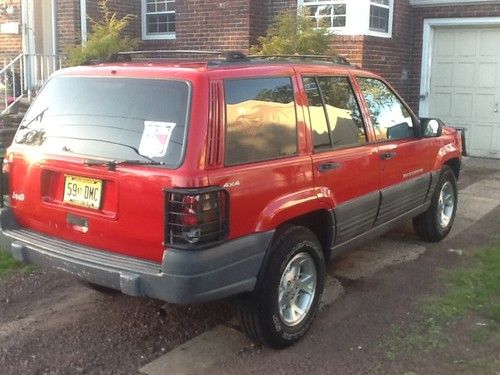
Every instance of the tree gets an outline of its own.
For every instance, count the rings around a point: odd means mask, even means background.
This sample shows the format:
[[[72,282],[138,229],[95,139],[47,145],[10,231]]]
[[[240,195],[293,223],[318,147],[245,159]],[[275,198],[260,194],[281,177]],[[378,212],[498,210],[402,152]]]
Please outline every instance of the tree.
[[[315,23],[306,8],[302,8],[298,14],[291,11],[283,11],[277,17],[274,24],[270,27],[266,36],[259,37],[257,45],[251,47],[250,52],[254,54],[271,55],[290,55],[294,54],[311,55],[332,55],[336,54],[330,46],[330,34],[326,28],[322,27],[315,27]]]
[[[116,13],[110,11],[108,4],[108,0],[99,0],[98,4],[102,19],[99,22],[89,17],[91,24],[91,28],[86,45],[82,46],[77,46],[70,50],[68,60],[69,65],[78,65],[91,60],[103,60],[107,58],[111,55],[120,51],[133,50],[138,46],[139,42],[137,39],[122,35],[124,31],[131,21],[136,16],[128,14],[121,18],[118,17]]]

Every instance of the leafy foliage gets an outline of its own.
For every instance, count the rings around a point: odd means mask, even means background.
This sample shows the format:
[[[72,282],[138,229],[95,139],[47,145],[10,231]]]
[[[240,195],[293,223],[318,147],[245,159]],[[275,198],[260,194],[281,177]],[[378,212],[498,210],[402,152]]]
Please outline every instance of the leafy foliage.
[[[322,27],[316,28],[313,19],[310,17],[306,8],[302,8],[299,14],[291,11],[285,11],[280,13],[277,17],[273,26],[270,27],[266,36],[258,37],[258,45],[251,47],[250,51],[252,54],[273,55],[289,55],[293,54],[314,55],[332,55],[336,54],[330,46],[330,35],[327,29]]]
[[[15,270],[19,270],[22,272],[31,272],[33,268],[29,265],[24,263],[17,262],[16,260],[6,253],[0,248],[0,279],[6,276]]]
[[[123,32],[135,16],[128,14],[121,18],[118,17],[116,13],[110,11],[108,3],[108,0],[100,0],[98,4],[102,19],[99,22],[89,17],[91,24],[91,31],[88,35],[88,40],[85,46],[77,46],[70,50],[68,60],[69,65],[78,65],[91,60],[102,60],[117,52],[135,49],[139,43],[137,39],[127,36],[123,36]]]

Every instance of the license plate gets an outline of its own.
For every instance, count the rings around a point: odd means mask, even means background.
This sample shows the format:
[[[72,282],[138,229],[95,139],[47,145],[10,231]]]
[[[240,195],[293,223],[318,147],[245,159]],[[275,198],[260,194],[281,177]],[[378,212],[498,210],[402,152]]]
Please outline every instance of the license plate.
[[[102,180],[84,177],[65,175],[64,202],[93,209],[98,209],[100,208],[102,192]]]

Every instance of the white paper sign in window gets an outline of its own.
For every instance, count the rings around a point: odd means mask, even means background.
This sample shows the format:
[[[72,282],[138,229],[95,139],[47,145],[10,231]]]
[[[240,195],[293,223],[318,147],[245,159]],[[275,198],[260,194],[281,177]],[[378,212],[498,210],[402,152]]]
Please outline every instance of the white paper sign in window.
[[[151,157],[161,157],[165,156],[172,132],[176,125],[175,123],[170,122],[148,121],[144,121],[144,129],[139,148],[139,153],[144,156]]]

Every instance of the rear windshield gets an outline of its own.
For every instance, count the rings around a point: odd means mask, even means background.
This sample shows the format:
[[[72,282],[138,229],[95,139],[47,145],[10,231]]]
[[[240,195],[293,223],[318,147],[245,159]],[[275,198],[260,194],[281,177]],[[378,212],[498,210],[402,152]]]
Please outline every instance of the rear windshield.
[[[15,143],[39,147],[48,152],[80,155],[89,158],[118,160],[156,161],[172,168],[179,166],[182,160],[185,142],[190,100],[190,85],[184,81],[122,78],[80,77],[60,77],[49,80],[30,108],[20,126],[15,138]]]

